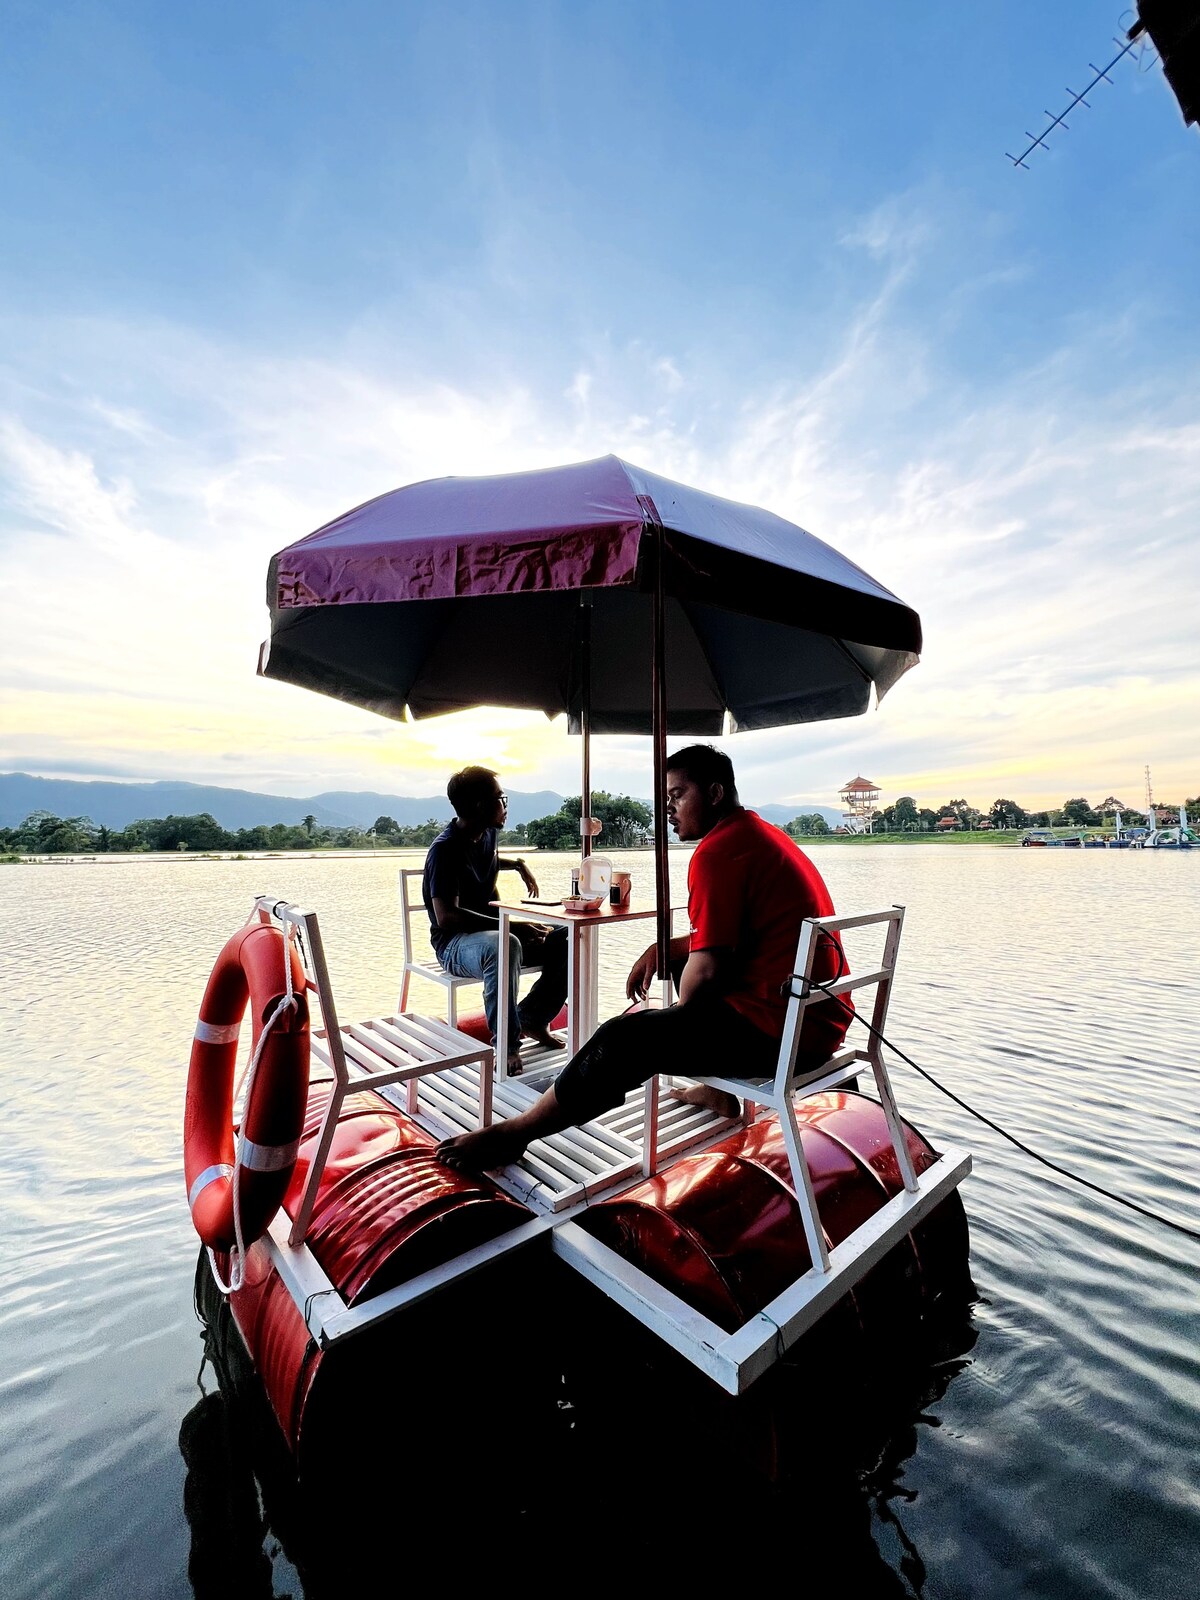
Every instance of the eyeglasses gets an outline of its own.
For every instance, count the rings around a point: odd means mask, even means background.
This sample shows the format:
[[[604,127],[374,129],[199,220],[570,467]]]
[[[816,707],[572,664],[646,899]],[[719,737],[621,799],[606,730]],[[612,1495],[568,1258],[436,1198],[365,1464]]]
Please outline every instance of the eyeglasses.
[[[494,797],[496,801],[507,805],[508,801],[508,795],[500,790]]]

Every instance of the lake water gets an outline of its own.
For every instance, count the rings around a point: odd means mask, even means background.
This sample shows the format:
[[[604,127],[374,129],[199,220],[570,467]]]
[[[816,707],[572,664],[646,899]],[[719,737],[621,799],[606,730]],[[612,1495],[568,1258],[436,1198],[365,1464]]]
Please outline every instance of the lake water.
[[[114,860],[0,870],[0,1098],[5,1145],[0,1158],[0,1372],[4,1441],[0,1486],[0,1597],[189,1596],[203,1527],[179,1441],[212,1387],[191,1295],[197,1250],[183,1191],[180,1144],[187,1057],[200,995],[218,950],[262,891],[304,903],[319,913],[342,1019],[373,1016],[395,1007],[400,961],[395,854],[372,859]],[[837,1572],[840,1540],[854,1541],[857,1578],[845,1592],[928,1596],[1189,1597],[1200,1594],[1200,1348],[1200,1244],[1145,1221],[1037,1165],[897,1062],[892,1073],[903,1112],[937,1143],[968,1144],[976,1166],[964,1189],[977,1294],[962,1349],[849,1473],[819,1544],[826,1570]],[[1049,1158],[1200,1230],[1200,1131],[1197,1126],[1200,858],[1138,852],[1048,852],[935,846],[813,849],[841,911],[908,906],[889,1036],[944,1083]],[[272,1525],[269,1507],[249,1549],[230,1546],[217,1594],[313,1595],[297,1536]],[[665,1541],[684,1538],[690,1513],[639,1459],[661,1460],[653,1418],[626,1447],[633,1496],[659,1497]],[[603,1013],[618,1009],[625,970],[650,936],[645,924],[605,933]],[[621,1549],[579,1544],[579,1574],[624,1582]],[[787,1532],[772,1526],[810,1580],[811,1528],[801,1503]],[[537,857],[543,893],[565,892],[568,857]],[[649,856],[613,853],[644,894],[653,886]],[[721,1542],[761,1544],[763,1528],[723,1526]],[[604,1540],[580,1506],[578,1537]],[[681,851],[672,860],[681,890],[686,863]]]

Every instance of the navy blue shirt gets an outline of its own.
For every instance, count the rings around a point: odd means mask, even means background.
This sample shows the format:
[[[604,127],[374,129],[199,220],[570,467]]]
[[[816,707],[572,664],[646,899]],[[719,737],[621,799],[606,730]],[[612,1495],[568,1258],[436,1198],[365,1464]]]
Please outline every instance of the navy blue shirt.
[[[447,901],[456,899],[461,908],[482,913],[495,923],[496,913],[490,902],[495,899],[498,870],[497,828],[486,829],[480,839],[471,841],[465,829],[459,827],[453,821],[446,826],[429,847],[423,872],[423,900],[430,919],[430,939],[436,954],[453,935],[445,932],[438,925],[433,905],[434,897]]]

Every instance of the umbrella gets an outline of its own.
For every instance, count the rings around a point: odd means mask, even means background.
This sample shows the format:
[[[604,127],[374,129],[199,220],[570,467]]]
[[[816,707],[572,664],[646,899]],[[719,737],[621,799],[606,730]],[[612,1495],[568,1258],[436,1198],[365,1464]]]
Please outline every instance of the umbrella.
[[[267,591],[272,630],[260,653],[259,673],[334,696],[399,720],[491,705],[567,714],[570,729],[584,732],[583,815],[590,805],[589,733],[652,733],[660,956],[664,964],[669,915],[665,797],[666,734],[710,735],[861,714],[918,660],[922,634],[916,613],[829,545],[779,516],[663,478],[612,456],[533,472],[420,481],[368,501],[279,552],[270,562]]]

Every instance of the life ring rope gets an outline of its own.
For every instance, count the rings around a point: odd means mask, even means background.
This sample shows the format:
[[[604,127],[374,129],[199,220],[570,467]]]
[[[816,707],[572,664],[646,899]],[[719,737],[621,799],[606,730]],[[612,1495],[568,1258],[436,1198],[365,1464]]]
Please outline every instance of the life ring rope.
[[[223,1280],[212,1247],[207,1247],[210,1268],[218,1288],[227,1296],[241,1289],[245,1276],[245,1253],[240,1204],[240,1178],[243,1170],[264,1171],[280,1170],[295,1161],[299,1140],[283,1146],[258,1146],[245,1137],[243,1129],[239,1128],[232,1179],[232,1193],[235,1240],[229,1252],[230,1273],[228,1282]],[[286,1013],[298,1009],[298,1001],[294,993],[291,955],[292,925],[285,921],[283,928],[286,990],[263,1027],[244,1079],[244,1104],[249,1106],[255,1077],[267,1040],[275,1026]],[[220,1164],[199,1175],[192,1186],[191,1203],[207,1182],[228,1175],[228,1168]],[[219,1043],[235,1042],[241,1024],[211,1027],[211,1031],[225,1036],[206,1042]],[[200,1029],[212,1026],[202,1023],[197,1026],[197,1038]]]

